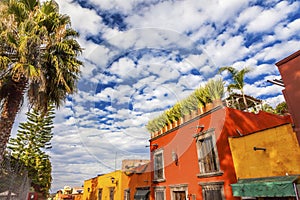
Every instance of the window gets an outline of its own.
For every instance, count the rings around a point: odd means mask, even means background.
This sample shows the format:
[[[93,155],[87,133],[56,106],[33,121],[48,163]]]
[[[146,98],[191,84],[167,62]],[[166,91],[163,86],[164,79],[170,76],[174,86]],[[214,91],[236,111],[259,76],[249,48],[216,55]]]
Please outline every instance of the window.
[[[102,188],[100,189],[98,189],[98,200],[102,200]]]
[[[223,187],[223,182],[219,182],[209,183],[207,182],[202,184],[202,189],[203,199],[206,200],[213,200],[215,199],[222,200],[226,199],[224,198]]]
[[[158,200],[164,200],[165,198],[165,192],[163,191],[156,191],[155,194],[155,199]]]
[[[165,187],[155,187],[155,200],[165,200],[166,199],[165,196]]]
[[[110,190],[110,200],[114,200],[114,187],[109,188]]]
[[[154,180],[157,181],[164,181],[164,164],[163,151],[161,150],[154,152]]]
[[[124,192],[124,200],[130,200],[130,189],[125,189]]]
[[[201,157],[199,158],[199,162],[201,167],[201,171],[202,173],[206,173],[218,171],[217,163],[216,159],[216,155],[213,144],[212,137],[211,135],[210,137],[204,138],[198,141],[199,145],[199,150]]]
[[[134,200],[149,200],[149,196],[150,192],[149,188],[138,188],[137,187],[136,192],[134,196]]]
[[[175,185],[170,185],[171,199],[172,200],[185,200],[187,199],[188,189],[188,185],[186,184],[177,184]]]
[[[200,172],[200,174],[212,174],[218,172],[219,172],[219,164],[217,151],[215,143],[214,134],[214,129],[211,129],[207,131],[200,133],[201,134],[195,137],[199,137],[197,139],[197,145],[198,157]]]

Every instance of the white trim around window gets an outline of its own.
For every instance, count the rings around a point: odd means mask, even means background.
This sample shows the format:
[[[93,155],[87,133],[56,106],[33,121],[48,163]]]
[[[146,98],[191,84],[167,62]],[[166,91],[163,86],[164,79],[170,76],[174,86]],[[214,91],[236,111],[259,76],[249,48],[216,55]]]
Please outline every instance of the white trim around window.
[[[198,177],[202,177],[219,176],[223,174],[224,173],[220,171],[220,165],[218,155],[218,151],[216,145],[215,133],[214,129],[210,129],[208,130],[200,133],[195,136],[196,138],[196,142],[198,158],[199,168],[200,174],[198,174]]]
[[[224,182],[222,181],[218,182],[202,182],[198,184],[202,186],[202,191],[203,199],[206,200],[214,199],[225,200],[224,187]]]
[[[166,187],[164,186],[156,186],[158,187],[154,187],[154,192],[155,200],[166,200]]]
[[[169,185],[170,189],[171,200],[180,199],[182,199],[182,196],[184,196],[184,199],[187,199],[188,195],[188,184],[178,184],[174,185]]]
[[[156,182],[161,182],[165,181],[164,164],[164,154],[163,149],[157,149],[153,154],[154,173],[154,177],[153,181]]]

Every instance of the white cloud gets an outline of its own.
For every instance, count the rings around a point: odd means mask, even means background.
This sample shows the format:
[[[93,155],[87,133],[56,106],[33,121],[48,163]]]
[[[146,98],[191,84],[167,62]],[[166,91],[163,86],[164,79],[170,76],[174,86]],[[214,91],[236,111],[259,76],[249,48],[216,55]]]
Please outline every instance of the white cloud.
[[[121,58],[119,61],[112,64],[110,71],[115,74],[119,76],[123,79],[127,79],[129,77],[133,75],[134,76],[136,69],[134,62],[130,59],[126,58]]]
[[[256,59],[264,61],[268,61],[272,59],[274,59],[277,61],[278,61],[286,57],[292,53],[298,50],[299,50],[299,48],[300,42],[296,40],[288,40],[290,41],[285,41],[278,43],[277,43],[272,46],[265,48],[258,52],[257,53],[254,57]]]
[[[285,40],[291,37],[291,36],[295,36],[299,35],[300,31],[300,19],[297,19],[288,24],[282,23],[275,28],[275,32],[276,38],[280,39]]]
[[[163,28],[171,30],[175,30],[181,32],[186,30],[193,29],[192,30],[196,28],[204,22],[205,18],[201,18],[193,17],[199,15],[194,1],[177,1],[173,2],[169,1],[164,1],[154,5],[153,5],[146,10],[142,10],[143,12],[136,15],[129,16],[125,21],[133,27],[141,28],[139,27],[148,27]],[[184,21],[187,23],[178,23],[178,21]],[[172,7],[174,9],[169,9]],[[168,12],[165,11],[168,10]]]
[[[73,3],[70,3],[73,1],[67,0],[58,0],[57,3],[58,3],[60,8],[60,12],[65,13],[67,13],[71,18],[72,23],[72,27],[78,31],[82,34],[87,35],[91,34],[92,35],[97,35],[101,30],[103,28],[102,21],[101,17],[93,10],[85,8],[83,8],[77,4]],[[87,18],[88,15],[88,20]]]
[[[244,88],[244,91],[247,91],[247,95],[253,96],[258,98],[264,95],[271,96],[273,96],[281,94],[281,92],[282,88],[276,85],[272,85],[263,87],[258,87],[254,85],[246,84]]]
[[[249,23],[247,26],[247,31],[256,33],[257,32],[261,32],[268,31],[272,30],[273,27],[281,21],[286,19],[287,15],[291,12],[293,12],[298,9],[299,5],[299,1],[289,5],[287,1],[281,1],[273,8],[266,10],[264,10],[251,21]]]
[[[199,86],[203,80],[203,77],[198,75],[188,74],[189,75],[181,76],[179,79],[178,84],[182,86],[183,87],[185,87],[188,91],[189,89],[191,94],[192,92],[192,91],[199,87]],[[181,93],[183,91],[177,91],[179,92],[175,92],[177,93]]]
[[[263,8],[262,8],[258,6],[252,6],[247,8],[241,12],[236,20],[237,26],[242,26],[248,24],[252,19],[253,21],[253,17],[258,16],[261,12]]]
[[[248,3],[247,1],[243,0],[229,0],[225,1],[219,0],[213,0],[215,1],[210,1],[207,5],[200,2],[205,11],[205,15],[209,16],[208,17],[208,20],[211,20],[218,23],[222,22],[222,23],[235,17]]]
[[[264,75],[276,74],[277,71],[278,73],[277,67],[275,65],[271,64],[262,64],[251,68],[251,72],[248,73],[248,77],[253,78]]]
[[[121,0],[101,1],[97,0],[90,0],[90,2],[102,9],[107,10],[114,10],[116,11],[125,13],[125,14],[131,11],[132,11],[133,7],[137,4],[138,1],[134,0],[129,0],[125,1]]]
[[[245,57],[245,55],[249,52],[247,48],[244,45],[244,38],[241,36],[235,36],[233,37],[227,34],[221,34],[216,40],[212,40],[208,42],[208,44],[204,47],[206,51],[210,56],[211,57],[213,62],[219,67],[220,66],[225,66],[230,65],[234,62]]]
[[[199,55],[192,54],[185,58],[185,61],[190,64],[191,67],[201,67],[206,65],[204,64],[207,64],[211,58],[205,53],[203,53]],[[188,67],[183,67],[186,68]]]

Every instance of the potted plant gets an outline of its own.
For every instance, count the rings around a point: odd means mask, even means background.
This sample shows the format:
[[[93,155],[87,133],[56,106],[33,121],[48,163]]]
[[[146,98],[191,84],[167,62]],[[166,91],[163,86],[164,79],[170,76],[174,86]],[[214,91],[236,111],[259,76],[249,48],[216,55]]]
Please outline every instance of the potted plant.
[[[188,98],[188,106],[190,110],[191,116],[191,118],[194,118],[197,114],[197,112],[199,101],[194,93],[192,93]]]
[[[201,112],[206,112],[204,111],[208,109],[205,109],[210,105],[206,105],[210,103],[210,100],[208,91],[206,86],[201,86],[200,88],[196,89],[194,93],[199,102],[198,107],[199,108],[205,108],[201,110],[203,111]]]
[[[181,112],[183,119],[184,117],[184,122],[188,121],[190,117],[190,114],[189,103],[187,99],[185,99],[180,102],[180,103],[182,107],[182,112]]]
[[[212,102],[214,107],[215,107],[222,104],[221,98],[223,97],[224,93],[224,83],[222,78],[218,78],[214,79],[211,79],[207,82],[206,87],[210,98]]]
[[[177,125],[179,125],[183,123],[182,112],[182,104],[181,106],[180,102],[178,102],[173,106],[172,110],[172,114],[173,112],[174,116],[177,120]]]

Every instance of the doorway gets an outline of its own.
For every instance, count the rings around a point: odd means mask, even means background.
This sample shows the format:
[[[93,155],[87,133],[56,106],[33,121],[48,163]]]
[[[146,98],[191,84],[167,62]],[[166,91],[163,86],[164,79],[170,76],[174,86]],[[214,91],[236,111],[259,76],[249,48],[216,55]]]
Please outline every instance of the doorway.
[[[172,199],[177,200],[186,200],[186,192],[184,191],[173,191],[173,194],[174,198]]]

